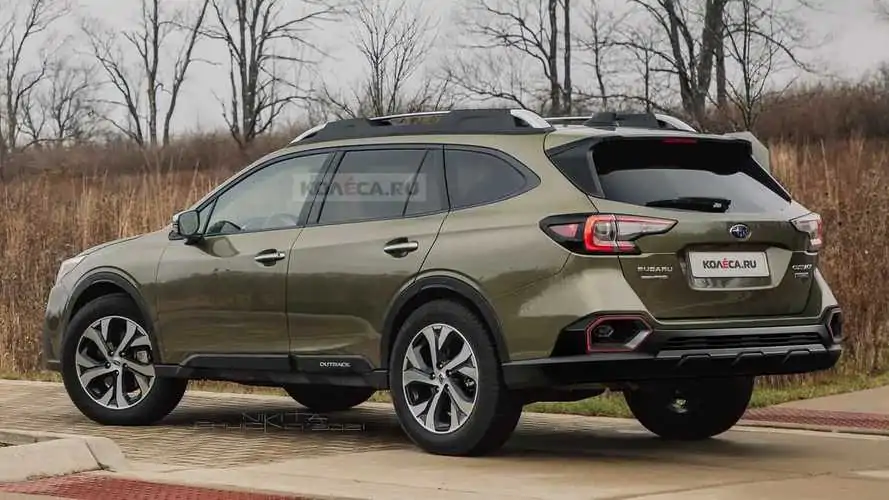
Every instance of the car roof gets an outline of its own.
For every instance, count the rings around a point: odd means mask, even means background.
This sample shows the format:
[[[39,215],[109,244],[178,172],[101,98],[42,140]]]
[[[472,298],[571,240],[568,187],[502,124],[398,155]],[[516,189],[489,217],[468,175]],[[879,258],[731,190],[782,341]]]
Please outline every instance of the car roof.
[[[313,127],[296,137],[282,152],[363,145],[390,144],[395,140],[401,143],[461,143],[470,144],[489,143],[499,138],[507,142],[509,137],[533,136],[545,137],[546,149],[557,146],[594,137],[682,137],[717,140],[739,140],[735,137],[699,133],[691,126],[676,117],[664,114],[603,112],[588,116],[551,117],[545,118],[530,110],[495,108],[491,109],[463,109],[403,114],[369,118],[355,118],[326,122]]]

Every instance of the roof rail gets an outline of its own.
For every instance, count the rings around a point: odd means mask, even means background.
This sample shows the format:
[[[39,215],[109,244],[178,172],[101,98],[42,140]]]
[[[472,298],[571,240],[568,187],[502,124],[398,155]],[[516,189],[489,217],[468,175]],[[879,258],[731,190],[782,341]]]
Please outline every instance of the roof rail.
[[[552,130],[552,125],[533,111],[522,109],[482,109],[476,110],[462,109],[458,110],[408,113],[368,118],[356,118],[327,122],[313,127],[296,137],[290,144],[328,141],[369,137],[434,134],[518,134],[539,133]],[[429,118],[438,117],[438,121],[427,124],[410,123],[406,124],[396,124],[392,121],[414,118]]]
[[[652,113],[626,113],[604,112],[589,116],[561,116],[544,118],[549,124],[568,126],[572,125],[598,127],[623,127],[669,129],[697,133],[697,130],[685,122],[671,115]]]

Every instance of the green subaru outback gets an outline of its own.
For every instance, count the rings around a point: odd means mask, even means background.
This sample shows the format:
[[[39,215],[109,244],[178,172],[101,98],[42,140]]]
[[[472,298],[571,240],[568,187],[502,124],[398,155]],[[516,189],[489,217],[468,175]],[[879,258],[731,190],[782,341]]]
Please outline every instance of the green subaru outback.
[[[842,314],[817,266],[822,240],[821,218],[796,202],[773,176],[754,139],[698,133],[677,119],[664,115],[603,113],[584,118],[545,119],[525,110],[466,110],[330,122],[307,131],[288,146],[246,167],[156,232],[100,245],[63,262],[48,300],[43,347],[48,367],[61,371],[70,399],[85,416],[107,425],[147,425],[164,417],[179,404],[189,380],[221,380],[281,388],[314,413],[340,411],[359,405],[379,390],[389,390],[403,431],[422,449],[438,454],[479,455],[499,448],[514,431],[524,405],[536,401],[571,401],[596,396],[607,390],[622,391],[633,414],[649,430],[665,439],[705,439],[730,429],[746,411],[755,376],[811,372],[833,367],[841,354]]]

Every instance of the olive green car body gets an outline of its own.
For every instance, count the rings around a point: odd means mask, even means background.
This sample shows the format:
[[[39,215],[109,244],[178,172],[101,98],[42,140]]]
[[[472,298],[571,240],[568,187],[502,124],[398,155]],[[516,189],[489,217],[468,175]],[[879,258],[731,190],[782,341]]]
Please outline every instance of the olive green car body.
[[[157,374],[267,384],[289,381],[300,368],[299,356],[363,361],[353,381],[344,374],[342,384],[368,384],[385,389],[388,357],[400,321],[422,302],[445,296],[466,305],[486,321],[504,366],[541,368],[535,377],[514,376],[514,385],[602,383],[645,377],[668,377],[673,372],[640,370],[638,377],[620,370],[610,377],[607,369],[595,377],[548,378],[546,371],[561,333],[572,323],[602,313],[643,317],[655,332],[767,331],[801,327],[822,328],[821,346],[808,346],[818,360],[802,367],[760,370],[753,374],[809,371],[833,366],[842,348],[825,332],[826,317],[838,304],[817,267],[817,255],[804,250],[807,237],[786,224],[762,223],[744,216],[757,237],[774,242],[764,247],[774,265],[765,285],[749,290],[702,290],[691,287],[682,271],[662,280],[647,280],[636,270],[649,266],[681,266],[676,250],[701,242],[730,249],[740,245],[727,231],[727,216],[635,206],[591,197],[578,190],[550,161],[548,150],[592,137],[648,135],[652,131],[557,130],[535,134],[511,135],[426,135],[370,138],[292,145],[256,161],[194,205],[195,209],[243,176],[280,158],[321,150],[375,146],[473,147],[498,152],[529,168],[536,178],[534,185],[515,196],[489,204],[401,219],[329,225],[307,224],[297,228],[208,237],[192,243],[171,235],[171,226],[152,233],[108,243],[84,252],[73,269],[66,269],[53,286],[46,308],[44,346],[47,365],[58,370],[60,346],[67,324],[77,310],[92,299],[108,293],[126,293],[139,305],[156,343],[155,364],[168,370]],[[639,255],[602,257],[576,254],[555,243],[541,230],[540,221],[552,215],[599,212],[674,218],[679,225],[695,223],[694,237],[680,230],[638,241]],[[562,361],[656,360],[658,353],[578,353]],[[380,250],[389,240],[407,235],[418,242],[421,250],[396,259]],[[288,257],[274,266],[258,266],[253,257],[266,248],[286,248]],[[809,214],[807,208],[791,201],[785,219]],[[807,280],[793,279],[793,265],[813,268]],[[685,132],[657,131],[656,136],[688,136]],[[785,347],[782,357],[793,357]]]

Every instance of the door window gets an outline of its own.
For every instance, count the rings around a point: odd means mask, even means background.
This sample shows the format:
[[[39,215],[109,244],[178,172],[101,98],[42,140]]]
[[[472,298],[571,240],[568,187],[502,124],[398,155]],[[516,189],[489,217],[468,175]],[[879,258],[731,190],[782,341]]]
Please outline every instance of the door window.
[[[244,232],[288,228],[298,226],[303,210],[311,200],[316,184],[330,154],[316,154],[282,160],[254,172],[220,195],[214,203],[205,234],[210,235],[230,234]]]
[[[329,186],[326,186],[327,193],[319,218],[319,224],[332,224],[398,218],[403,216],[409,195],[416,185],[415,181],[419,169],[427,153],[426,149],[391,149],[389,150],[363,150],[346,152]]]
[[[410,191],[408,202],[405,211],[405,216],[413,216],[437,213],[448,209],[447,193],[444,176],[442,150],[432,150],[426,156],[414,184]]]

